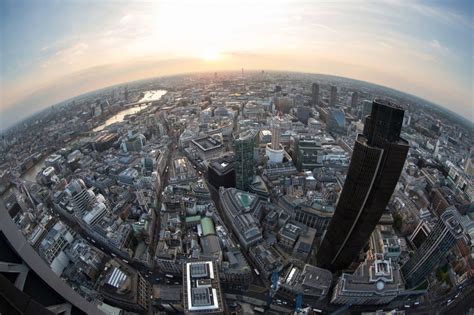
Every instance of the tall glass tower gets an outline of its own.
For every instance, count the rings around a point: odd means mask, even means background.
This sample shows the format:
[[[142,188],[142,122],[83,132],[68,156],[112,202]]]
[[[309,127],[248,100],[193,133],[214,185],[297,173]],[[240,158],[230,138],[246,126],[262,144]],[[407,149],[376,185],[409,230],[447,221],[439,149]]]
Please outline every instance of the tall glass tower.
[[[394,190],[402,170],[409,149],[408,142],[400,137],[404,111],[394,104],[384,100],[374,100],[371,113],[366,120],[363,133],[357,136],[349,169],[334,215],[329,225],[317,255],[318,266],[334,271],[345,269],[354,261],[367,243],[371,234],[382,215]]]
[[[236,188],[242,190],[246,191],[251,183],[253,178],[254,172],[254,158],[253,158],[256,141],[257,131],[253,129],[249,129],[240,133],[234,138],[235,158],[234,169],[235,167],[236,184]]]

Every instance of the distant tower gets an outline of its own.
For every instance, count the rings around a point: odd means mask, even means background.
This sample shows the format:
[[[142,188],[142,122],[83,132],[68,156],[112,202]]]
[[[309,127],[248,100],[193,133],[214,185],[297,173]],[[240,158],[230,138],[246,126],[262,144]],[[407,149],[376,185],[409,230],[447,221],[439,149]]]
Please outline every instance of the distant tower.
[[[330,101],[329,106],[334,107],[336,105],[337,101],[337,87],[335,86],[331,86],[330,97]]]
[[[319,85],[317,83],[313,83],[312,86],[312,102],[314,106],[318,106],[319,104]]]
[[[433,155],[436,159],[437,154],[438,156],[440,144],[440,140],[438,139],[435,146],[433,154]]]
[[[280,137],[281,135],[280,124],[279,120],[275,118],[272,123],[271,129],[272,135],[271,148],[275,150],[276,150],[280,148]]]
[[[457,240],[463,237],[463,229],[460,220],[460,216],[455,207],[451,206],[442,213],[438,222],[426,239],[416,251],[412,257],[402,266],[402,270],[405,280],[409,287],[415,287],[425,280],[426,278],[439,263],[449,250],[455,245]]]
[[[236,188],[242,190],[247,190],[253,179],[254,171],[254,149],[256,142],[256,137],[258,133],[255,129],[251,129],[242,132],[234,138],[235,158],[234,166],[236,179]]]
[[[363,102],[362,115],[361,119],[364,121],[365,121],[366,116],[370,114],[372,110],[372,101],[368,100],[364,100]]]
[[[272,140],[270,144],[267,144],[266,150],[266,154],[269,159],[270,164],[271,163],[280,163],[283,161],[284,151],[280,144],[281,133],[280,124],[280,119],[275,117],[272,122],[271,128],[272,136]]]
[[[353,92],[351,102],[351,107],[355,108],[357,106],[358,102],[358,92]]]
[[[368,241],[370,236],[381,217],[395,188],[402,170],[409,148],[408,142],[400,138],[404,110],[385,100],[374,100],[371,115],[367,117],[363,132],[356,139],[350,164],[344,185],[335,211],[318,252],[317,260],[318,266],[333,271],[342,270],[348,267],[357,257]]]
[[[124,94],[124,98],[127,102],[128,100],[129,94],[128,89],[129,88],[125,87]]]

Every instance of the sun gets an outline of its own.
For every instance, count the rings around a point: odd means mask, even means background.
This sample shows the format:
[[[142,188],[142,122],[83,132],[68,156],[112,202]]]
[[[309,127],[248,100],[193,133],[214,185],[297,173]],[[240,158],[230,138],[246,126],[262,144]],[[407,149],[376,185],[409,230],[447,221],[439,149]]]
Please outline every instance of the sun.
[[[214,61],[218,59],[219,59],[220,55],[218,51],[214,49],[209,48],[201,52],[200,57],[202,59],[208,61]]]

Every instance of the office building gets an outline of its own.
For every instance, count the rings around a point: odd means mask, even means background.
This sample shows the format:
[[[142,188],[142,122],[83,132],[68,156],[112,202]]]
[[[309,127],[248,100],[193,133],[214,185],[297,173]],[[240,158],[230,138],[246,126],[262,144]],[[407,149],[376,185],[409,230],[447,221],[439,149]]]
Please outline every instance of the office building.
[[[87,211],[92,210],[93,205],[95,202],[95,197],[92,191],[87,190],[84,181],[81,179],[73,179],[68,185],[65,190],[66,193],[69,197],[71,201],[73,207],[73,211],[81,216]]]
[[[361,118],[364,122],[366,117],[366,116],[370,114],[372,110],[372,101],[368,100],[365,100],[363,101],[362,112]]]
[[[221,186],[226,188],[235,187],[236,179],[234,165],[235,158],[234,155],[225,155],[213,160],[209,163],[208,170],[208,178],[209,182],[214,188],[219,189]]]
[[[314,106],[318,106],[319,104],[319,85],[317,83],[313,83],[312,86],[312,102]]]
[[[279,118],[274,118],[272,122],[271,129],[272,136],[271,143],[267,144],[265,152],[269,163],[273,164],[282,162],[284,157],[284,150],[280,143],[281,134],[280,123]]]
[[[272,247],[266,247],[260,243],[259,245],[251,247],[249,251],[250,256],[260,272],[262,277],[269,279],[273,272],[278,272],[282,270],[283,266],[283,257]]]
[[[294,157],[295,165],[299,171],[310,170],[312,171],[314,168],[322,166],[322,154],[321,139],[319,138],[301,135],[295,138],[294,147],[295,145],[294,153]]]
[[[329,105],[330,107],[334,107],[336,105],[337,101],[337,87],[335,86],[331,86],[330,95],[330,100]]]
[[[205,136],[191,140],[191,148],[195,149],[198,157],[202,160],[208,160],[220,156],[224,151],[224,146],[221,140],[216,137]]]
[[[102,279],[99,286],[99,290],[105,301],[111,305],[118,307],[131,312],[137,312],[144,313],[150,308],[152,289],[150,283],[138,272],[127,265],[116,259],[112,259],[106,263]]]
[[[351,106],[352,108],[356,108],[358,104],[358,92],[354,92],[352,93],[351,102]]]
[[[243,190],[247,190],[249,185],[252,181],[254,173],[254,150],[256,143],[256,137],[258,133],[255,129],[250,129],[245,131],[244,131],[237,135],[234,140],[235,154],[235,161],[234,165],[236,177],[236,188]]]
[[[414,287],[423,282],[446,255],[449,250],[455,245],[457,241],[463,237],[464,231],[461,222],[460,216],[455,207],[450,207],[441,215],[439,220],[433,228],[426,239],[416,251],[412,257],[402,266],[403,275],[408,286]]]
[[[332,273],[329,271],[306,263],[303,268],[296,266],[291,266],[281,278],[280,292],[294,298],[299,294],[303,295],[303,300],[307,301],[310,300],[321,300],[326,297],[332,284]]]
[[[377,254],[374,258],[368,259],[359,266],[353,274],[343,273],[334,288],[331,300],[332,304],[371,305],[380,305],[389,303],[394,299],[404,290],[404,286],[400,271],[396,264],[392,264],[391,260],[385,260],[382,254]]]
[[[309,107],[305,106],[299,106],[301,107],[297,107],[297,117],[299,121],[306,125],[307,125],[311,114],[311,110]]]
[[[183,270],[183,294],[184,312],[189,315],[194,314],[225,314],[225,309],[220,284],[219,274],[215,263],[211,261],[201,261],[197,262],[190,262],[185,264]]]
[[[395,188],[402,170],[409,148],[408,142],[400,138],[401,126],[404,114],[404,110],[385,100],[374,100],[371,115],[367,117],[363,134],[358,135],[354,147],[351,161],[343,188],[333,217],[318,252],[318,266],[335,271],[347,268],[359,254],[368,241],[370,236],[381,217]]]
[[[346,129],[346,115],[343,109],[335,109],[335,108],[329,110],[329,114],[327,118],[327,124],[329,131],[339,133],[345,133]]]
[[[233,231],[238,238],[241,246],[246,250],[251,246],[263,240],[263,238],[259,222],[262,215],[262,206],[260,198],[258,196],[232,188],[225,189],[222,186],[219,190],[220,201],[224,214],[224,218],[230,225]]]

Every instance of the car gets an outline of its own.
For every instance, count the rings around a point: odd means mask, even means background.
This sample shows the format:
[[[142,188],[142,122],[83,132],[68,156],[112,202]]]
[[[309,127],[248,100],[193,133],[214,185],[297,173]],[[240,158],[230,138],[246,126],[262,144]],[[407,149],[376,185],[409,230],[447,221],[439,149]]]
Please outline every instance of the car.
[[[406,304],[408,305],[404,305],[405,308],[410,308],[410,305]]]
[[[415,304],[413,305],[419,305],[421,303],[417,301],[413,303]]]
[[[453,297],[455,298],[459,297],[460,293],[458,293]]]

